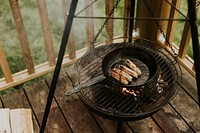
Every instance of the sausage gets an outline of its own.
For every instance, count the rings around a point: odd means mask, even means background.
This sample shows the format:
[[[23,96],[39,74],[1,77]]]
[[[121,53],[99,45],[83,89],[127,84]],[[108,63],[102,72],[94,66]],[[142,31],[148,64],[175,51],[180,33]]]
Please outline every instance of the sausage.
[[[111,71],[111,76],[117,80],[124,84],[128,84],[128,82],[126,78],[122,76],[118,73],[114,72],[116,71]]]
[[[122,70],[128,74],[136,78],[138,78],[138,74],[134,71],[123,65],[119,65],[119,66],[121,69]]]
[[[129,67],[139,75],[141,75],[141,71],[133,62],[128,59],[126,59],[125,62]]]
[[[113,72],[114,70],[115,72],[120,74],[120,75],[124,77],[130,82],[132,81],[132,77],[130,75],[123,71],[117,68],[113,68]]]

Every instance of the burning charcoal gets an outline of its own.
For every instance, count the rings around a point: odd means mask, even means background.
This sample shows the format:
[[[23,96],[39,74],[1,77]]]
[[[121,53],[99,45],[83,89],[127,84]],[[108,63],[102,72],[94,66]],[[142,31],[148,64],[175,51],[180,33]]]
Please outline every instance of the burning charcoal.
[[[162,83],[165,81],[162,79],[160,79],[159,82]]]
[[[130,90],[124,87],[120,89],[122,89],[121,93],[122,91],[122,94],[126,95],[130,94],[136,97],[138,97],[140,95],[139,91],[135,90]]]
[[[139,75],[141,75],[141,71],[133,62],[128,59],[126,59],[125,62],[129,67]]]
[[[157,87],[157,91],[158,93],[162,93],[165,87],[166,88],[168,85],[168,83],[163,80],[161,76],[161,74],[159,74],[159,75],[156,86]]]
[[[159,94],[163,92],[163,87],[158,86],[157,89],[157,91]]]
[[[126,88],[124,86],[122,89],[122,92],[125,92],[126,90]]]
[[[164,88],[168,86],[168,83],[166,82],[162,82],[158,85]]]
[[[157,84],[156,85],[157,87],[160,86],[164,88],[168,86],[168,83],[164,81],[164,80],[160,78],[160,79],[157,80]]]
[[[137,95],[133,89],[130,93],[131,94],[135,96],[136,98]]]
[[[136,90],[135,89],[135,92],[139,97],[140,93],[140,92]]]
[[[145,86],[144,85],[138,90],[142,91],[143,91],[143,90]]]
[[[121,91],[123,95],[127,95],[126,90],[127,88],[124,87],[120,89],[123,91]]]
[[[159,83],[156,83],[156,87],[159,87]]]

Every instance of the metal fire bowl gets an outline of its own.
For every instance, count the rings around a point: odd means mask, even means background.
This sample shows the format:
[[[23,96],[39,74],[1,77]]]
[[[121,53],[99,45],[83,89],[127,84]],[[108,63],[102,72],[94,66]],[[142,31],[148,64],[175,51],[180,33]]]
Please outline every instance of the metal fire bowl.
[[[179,65],[174,58],[174,56],[164,48],[150,41],[144,40],[140,40],[133,43],[128,43],[124,46],[122,43],[118,43],[110,45],[106,45],[97,47],[92,51],[88,51],[77,63],[78,83],[83,84],[89,80],[99,75],[103,74],[102,66],[102,62],[105,56],[112,51],[116,49],[122,48],[127,46],[128,47],[137,47],[142,49],[153,55],[157,62],[160,69],[160,73],[159,74],[164,81],[168,83],[167,87],[163,88],[162,92],[158,93],[158,89],[156,86],[156,82],[152,83],[151,86],[145,86],[144,90],[145,89],[149,90],[147,94],[142,97],[136,97],[129,95],[124,95],[120,92],[118,87],[110,87],[110,84],[107,84],[107,80],[105,80],[89,87],[86,89],[78,93],[78,95],[85,105],[94,112],[101,116],[114,120],[127,121],[133,121],[145,118],[150,116],[156,112],[168,103],[176,94],[179,88],[179,80],[181,80],[181,70]]]

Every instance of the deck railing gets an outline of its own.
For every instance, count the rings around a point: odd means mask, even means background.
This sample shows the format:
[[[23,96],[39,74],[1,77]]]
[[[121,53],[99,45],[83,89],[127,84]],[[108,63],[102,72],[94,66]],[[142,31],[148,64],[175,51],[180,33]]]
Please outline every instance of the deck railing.
[[[3,42],[1,42],[0,47],[0,63],[2,71],[3,71],[4,77],[0,79],[0,91],[10,88],[46,74],[53,71],[56,63],[55,51],[53,46],[52,35],[48,14],[48,10],[47,5],[45,0],[37,0],[37,7],[39,12],[41,24],[43,32],[46,51],[47,57],[48,57],[46,61],[38,65],[34,65],[30,49],[23,18],[22,17],[20,7],[18,0],[9,0],[9,4],[11,9],[17,32],[23,54],[24,61],[26,65],[26,69],[22,71],[16,73],[12,73],[9,65],[7,60],[7,56],[4,51],[3,46]],[[137,3],[136,15],[135,24],[135,31],[139,32],[140,37],[156,41],[165,46],[165,41],[159,40],[160,31],[158,26],[155,24],[154,20],[143,20],[138,18],[152,18],[152,14],[156,18],[172,18],[177,19],[179,13],[174,7],[179,9],[181,4],[181,0],[160,0],[159,2],[154,0],[146,1],[146,4],[152,6],[149,6],[151,13],[145,7],[144,1],[140,0]],[[173,46],[178,52],[179,61],[191,74],[195,76],[193,64],[193,60],[187,56],[187,51],[189,46],[190,38],[190,30],[188,21],[185,21],[184,29],[182,35],[180,43],[180,47],[173,45]],[[83,55],[91,46],[87,45],[84,49],[76,50],[76,37],[73,31],[73,26],[72,28],[67,47],[67,53],[63,61],[63,66],[65,66],[73,63]],[[158,21],[167,39],[173,44],[174,35],[177,21],[166,21]],[[86,42],[89,44],[94,40],[95,33],[95,24],[93,19],[86,19],[86,23],[85,28],[86,32]],[[110,19],[106,25],[106,37],[105,39],[107,43],[112,43],[114,36],[114,19]],[[85,0],[84,8],[88,6],[85,11],[85,16],[92,17],[94,13],[95,8],[89,5],[95,1],[92,0]],[[66,22],[67,17],[66,13],[68,12],[70,5],[70,0],[62,0],[63,17]],[[105,1],[105,16],[107,16],[113,8],[114,4],[114,0]],[[124,17],[127,18],[130,11],[131,4],[129,0],[124,0]],[[129,20],[124,19],[124,30],[126,26],[130,26]],[[128,25],[125,24],[128,20]],[[172,5],[168,4],[172,2]],[[110,17],[114,17],[114,13],[113,15]],[[124,34],[122,32],[122,37]],[[198,5],[197,8],[198,11]]]

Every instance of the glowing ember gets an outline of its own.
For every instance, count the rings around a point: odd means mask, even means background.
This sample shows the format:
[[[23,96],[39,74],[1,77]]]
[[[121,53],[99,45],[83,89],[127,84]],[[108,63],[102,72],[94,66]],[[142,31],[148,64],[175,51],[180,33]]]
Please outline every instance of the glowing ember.
[[[140,96],[140,92],[136,90],[130,89],[123,87],[121,89],[122,94],[126,95],[130,94],[136,97]]]
[[[160,74],[157,80],[157,85],[156,83],[157,91],[159,94],[163,92],[164,88],[166,88],[168,85],[168,83],[163,80],[161,76],[161,74]]]

